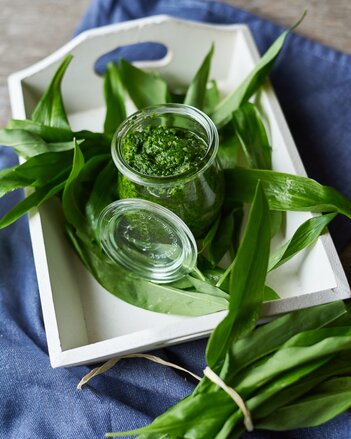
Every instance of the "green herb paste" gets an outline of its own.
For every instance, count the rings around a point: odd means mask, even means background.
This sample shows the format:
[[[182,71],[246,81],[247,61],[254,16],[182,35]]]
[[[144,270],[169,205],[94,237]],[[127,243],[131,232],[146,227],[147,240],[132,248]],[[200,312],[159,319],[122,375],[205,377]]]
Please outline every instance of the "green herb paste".
[[[123,156],[125,161],[136,171],[144,175],[164,177],[165,176],[177,176],[186,173],[191,170],[197,170],[201,165],[206,154],[207,145],[201,138],[191,131],[186,129],[160,126],[149,126],[141,131],[136,130],[127,135],[123,140]]]
[[[173,179],[167,184],[149,183],[135,183],[123,174],[119,174],[118,181],[118,190],[120,198],[138,198],[150,200],[164,206],[178,215],[188,226],[196,237],[202,237],[218,214],[223,200],[223,177],[216,160],[202,171],[206,162],[207,143],[191,131],[186,129],[160,126],[150,126],[142,130],[135,130],[124,137],[122,145],[123,157],[130,167],[139,174],[152,177],[179,177],[179,181]]]

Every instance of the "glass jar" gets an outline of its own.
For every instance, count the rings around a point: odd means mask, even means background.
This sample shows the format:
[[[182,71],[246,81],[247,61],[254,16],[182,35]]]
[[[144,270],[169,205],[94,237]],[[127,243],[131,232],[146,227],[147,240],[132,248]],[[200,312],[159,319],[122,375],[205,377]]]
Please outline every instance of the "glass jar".
[[[124,121],[116,132],[112,142],[112,157],[119,171],[118,180],[118,192],[120,198],[139,198],[148,200],[161,205],[172,211],[186,223],[196,238],[203,236],[219,213],[223,201],[224,191],[224,179],[217,159],[218,145],[218,132],[213,122],[206,114],[191,106],[180,104],[166,104],[146,108],[133,114]],[[177,175],[145,175],[136,170],[125,159],[126,149],[125,138],[135,132],[141,132],[149,128],[159,126],[189,131],[205,144],[204,154],[199,163],[195,166]]]

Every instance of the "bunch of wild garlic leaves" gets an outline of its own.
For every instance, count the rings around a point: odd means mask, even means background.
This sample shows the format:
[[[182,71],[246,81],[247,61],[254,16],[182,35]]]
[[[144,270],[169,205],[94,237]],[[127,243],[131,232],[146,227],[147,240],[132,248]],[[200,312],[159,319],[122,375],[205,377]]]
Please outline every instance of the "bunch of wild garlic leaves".
[[[0,219],[0,227],[5,227],[27,212],[55,195],[60,199],[65,220],[66,234],[84,264],[102,286],[126,302],[152,311],[188,315],[201,315],[227,309],[231,293],[229,278],[233,272],[243,218],[243,203],[251,203],[259,180],[268,200],[272,235],[280,228],[283,210],[300,210],[329,213],[309,220],[299,227],[292,239],[270,256],[267,271],[274,269],[314,242],[338,212],[351,217],[351,202],[332,188],[323,186],[311,179],[271,171],[271,148],[259,109],[248,101],[263,84],[281,50],[288,32],[284,32],[265,53],[254,69],[233,92],[221,101],[215,80],[208,81],[214,48],[212,47],[195,75],[184,96],[175,95],[161,77],[154,73],[142,71],[122,59],[119,65],[108,64],[104,81],[104,92],[106,104],[106,114],[103,134],[86,130],[73,132],[67,118],[61,93],[61,82],[72,58],[69,54],[62,62],[43,96],[36,107],[30,120],[11,120],[5,129],[0,130],[0,144],[11,146],[26,162],[0,172],[0,196],[19,188],[30,187],[35,190]],[[205,111],[217,125],[220,135],[219,157],[225,176],[227,190],[222,211],[203,240],[198,256],[198,270],[177,283],[166,285],[159,285],[128,276],[107,258],[99,246],[97,240],[97,219],[103,208],[117,198],[117,171],[111,159],[110,146],[113,133],[126,116],[125,91],[138,108],[169,102],[183,102]],[[231,263],[226,271],[218,266],[225,254],[230,255]],[[268,287],[264,287],[265,301],[280,297]],[[239,153],[245,156],[247,167],[237,167],[237,158]]]
[[[230,294],[228,314],[212,333],[207,346],[206,355],[207,364],[222,380],[225,384],[236,391],[243,400],[254,428],[282,431],[291,429],[318,425],[336,416],[351,406],[351,311],[342,301],[289,313],[263,326],[255,328],[264,296],[264,284],[269,261],[270,223],[269,206],[260,181],[256,187],[247,225],[230,275],[229,288]],[[107,437],[117,437],[135,434],[144,439],[215,439],[238,438],[245,430],[243,411],[238,407],[227,393],[205,376],[199,383],[192,394],[178,403],[156,419],[148,426],[128,432],[108,433]]]

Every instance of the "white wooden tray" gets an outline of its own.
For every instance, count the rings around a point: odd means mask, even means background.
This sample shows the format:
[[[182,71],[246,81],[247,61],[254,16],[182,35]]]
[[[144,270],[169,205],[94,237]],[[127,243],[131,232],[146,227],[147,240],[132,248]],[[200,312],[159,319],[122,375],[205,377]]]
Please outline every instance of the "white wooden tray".
[[[206,336],[224,316],[224,312],[194,318],[159,314],[135,307],[120,300],[102,288],[85,269],[66,241],[62,229],[62,219],[56,201],[51,201],[30,216],[30,229],[51,363],[53,367],[91,363],[104,360],[110,357],[150,349]],[[9,86],[13,117],[20,119],[28,118],[63,57],[69,52],[75,56],[65,75],[63,86],[64,103],[73,129],[102,130],[104,115],[102,80],[94,71],[95,61],[102,55],[120,46],[145,41],[161,42],[169,49],[163,60],[141,63],[143,67],[157,70],[175,88],[189,83],[212,43],[216,43],[211,77],[217,80],[223,96],[234,88],[253,67],[260,57],[248,27],[244,25],[211,25],[179,20],[165,16],[155,16],[84,32],[55,53],[31,67],[9,77]],[[281,295],[282,299],[264,304],[264,316],[270,315],[350,297],[349,287],[330,236],[324,234],[314,247],[305,251],[270,274],[267,283]],[[269,124],[273,151],[273,165],[275,170],[304,175],[305,171],[277,100],[271,87],[267,85],[258,98]],[[299,224],[311,217],[310,213],[288,212],[285,230],[280,238],[281,243],[290,237]]]

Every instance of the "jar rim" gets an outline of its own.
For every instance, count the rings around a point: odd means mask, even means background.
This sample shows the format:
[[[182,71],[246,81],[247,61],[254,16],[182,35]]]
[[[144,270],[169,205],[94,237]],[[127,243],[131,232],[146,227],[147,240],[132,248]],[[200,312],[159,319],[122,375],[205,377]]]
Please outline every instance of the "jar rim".
[[[219,138],[217,129],[213,121],[202,111],[192,106],[185,104],[170,103],[146,107],[137,111],[124,120],[114,134],[111,146],[111,154],[114,162],[117,168],[122,174],[135,183],[142,184],[168,185],[175,182],[180,183],[185,183],[204,171],[213,164],[217,154],[219,145]],[[122,139],[130,130],[138,126],[141,122],[153,115],[174,114],[188,116],[204,128],[207,136],[207,149],[203,159],[203,165],[198,168],[188,170],[178,175],[162,176],[149,175],[143,174],[131,167],[124,159],[122,149]]]

